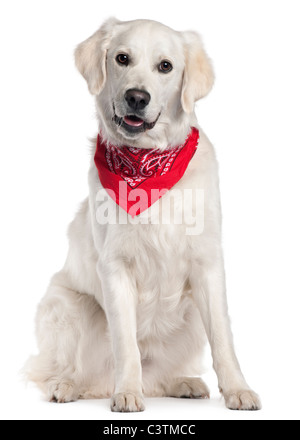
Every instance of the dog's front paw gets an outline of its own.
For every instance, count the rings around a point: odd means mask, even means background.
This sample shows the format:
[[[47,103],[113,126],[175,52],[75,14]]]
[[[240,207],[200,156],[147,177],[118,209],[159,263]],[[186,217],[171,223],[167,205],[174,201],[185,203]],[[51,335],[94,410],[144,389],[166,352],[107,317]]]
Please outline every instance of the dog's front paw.
[[[227,393],[223,393],[225,400],[226,405],[228,409],[235,410],[256,411],[261,409],[262,407],[259,396],[251,390],[240,390]]]
[[[129,392],[127,393],[121,393],[113,395],[111,401],[111,410],[114,412],[141,412],[145,410],[143,395]]]

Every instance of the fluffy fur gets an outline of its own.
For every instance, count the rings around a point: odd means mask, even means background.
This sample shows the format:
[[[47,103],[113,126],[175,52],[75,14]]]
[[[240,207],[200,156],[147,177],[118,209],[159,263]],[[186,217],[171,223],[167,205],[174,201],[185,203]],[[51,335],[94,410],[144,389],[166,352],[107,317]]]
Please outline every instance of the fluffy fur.
[[[209,391],[199,376],[201,372],[201,357],[207,338],[210,343],[215,371],[228,408],[251,410],[260,408],[259,397],[247,386],[234,352],[227,308],[223,259],[221,245],[221,220],[217,165],[213,147],[197,123],[194,108],[195,101],[208,94],[214,82],[212,65],[205,52],[198,34],[191,32],[177,32],[159,23],[146,20],[125,23],[111,18],[93,35],[76,49],[75,57],[77,67],[86,80],[91,93],[95,95],[100,130],[105,140],[113,144],[149,148],[182,145],[192,125],[200,129],[200,139],[197,151],[181,181],[151,208],[151,223],[143,224],[150,214],[147,210],[134,224],[99,224],[96,219],[97,193],[102,188],[92,159],[89,174],[89,194],[69,229],[70,248],[65,265],[61,271],[53,277],[47,292],[39,306],[36,321],[39,354],[31,358],[27,366],[29,378],[38,384],[50,401],[67,402],[82,398],[98,398],[111,397],[112,411],[140,411],[144,409],[144,396],[209,397]],[[184,209],[175,199],[179,191],[196,188],[204,190],[204,229],[202,234],[194,236],[186,235],[186,225],[164,224],[164,200],[169,200],[171,207],[177,210]],[[154,128],[139,134],[129,133],[113,121],[115,112],[120,118],[126,115],[125,91],[132,88],[146,90],[152,98],[144,113],[145,121],[152,122],[160,115]],[[167,74],[158,73],[157,66],[163,59],[173,63],[173,71]],[[119,53],[130,54],[129,66],[120,66],[115,59]],[[188,201],[196,209],[198,201],[192,198]]]

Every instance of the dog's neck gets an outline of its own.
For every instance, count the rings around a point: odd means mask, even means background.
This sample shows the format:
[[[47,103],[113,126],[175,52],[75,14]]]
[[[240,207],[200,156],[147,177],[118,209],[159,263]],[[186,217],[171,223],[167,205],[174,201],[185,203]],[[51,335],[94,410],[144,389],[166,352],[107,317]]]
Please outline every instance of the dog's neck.
[[[94,160],[98,173],[101,184],[111,198],[128,213],[133,217],[140,214],[157,201],[183,177],[188,166],[196,151],[199,140],[199,132],[195,127],[190,127],[189,134],[182,145],[162,151],[155,149],[148,149],[129,147],[124,146],[120,147],[105,142],[100,134],[98,135],[96,151]]]

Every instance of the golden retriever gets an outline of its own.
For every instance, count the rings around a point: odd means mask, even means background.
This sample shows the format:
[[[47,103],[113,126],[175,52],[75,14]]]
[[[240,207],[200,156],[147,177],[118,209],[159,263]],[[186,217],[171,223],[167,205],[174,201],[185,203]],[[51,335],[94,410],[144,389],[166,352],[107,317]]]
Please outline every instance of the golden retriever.
[[[144,411],[144,396],[165,396],[199,398],[209,398],[209,390],[201,378],[201,358],[206,340],[210,343],[214,368],[218,377],[219,387],[228,408],[236,410],[258,410],[261,406],[258,396],[246,383],[234,351],[228,315],[221,238],[221,218],[217,164],[213,147],[198,125],[194,109],[195,102],[209,93],[215,80],[212,65],[203,48],[201,39],[196,32],[177,32],[157,22],[146,20],[123,22],[111,18],[95,33],[77,47],[75,54],[76,65],[87,82],[89,90],[95,96],[99,126],[99,137],[94,141],[93,152],[106,150],[101,160],[113,161],[115,168],[106,180],[109,187],[122,168],[124,183],[132,189],[138,162],[132,163],[129,157],[156,158],[147,162],[149,180],[143,175],[139,181],[155,186],[158,169],[169,170],[173,182],[146,207],[138,204],[140,211],[130,215],[113,195],[111,187],[105,189],[93,156],[89,172],[89,194],[69,229],[70,250],[64,268],[52,278],[49,288],[39,307],[36,320],[39,354],[30,359],[27,366],[29,378],[38,384],[51,401],[67,402],[82,398],[111,398],[111,410],[122,412]],[[198,138],[183,168],[171,162],[177,154],[187,152],[192,127]]]

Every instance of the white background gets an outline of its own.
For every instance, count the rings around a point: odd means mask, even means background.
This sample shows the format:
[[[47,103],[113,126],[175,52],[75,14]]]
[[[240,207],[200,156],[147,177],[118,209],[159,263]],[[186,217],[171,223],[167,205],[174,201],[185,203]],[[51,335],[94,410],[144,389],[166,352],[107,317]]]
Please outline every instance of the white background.
[[[300,68],[299,53],[300,33],[298,0],[186,0],[182,2],[166,1],[81,0],[23,1],[1,1],[0,12],[0,101],[1,275],[0,317],[1,333],[1,418],[8,419],[236,419],[300,419],[299,389],[300,283],[300,212],[299,207],[300,177]],[[137,415],[110,414],[108,401],[86,401],[63,405],[48,404],[33,386],[25,387],[18,373],[28,356],[36,350],[34,334],[34,318],[36,307],[46,289],[50,276],[63,265],[67,249],[66,229],[80,202],[87,194],[88,140],[97,130],[92,97],[88,93],[86,85],[74,67],[73,52],[76,45],[97,29],[104,19],[113,15],[121,19],[149,18],[155,19],[179,30],[196,29],[203,35],[206,48],[214,63],[216,74],[216,82],[213,92],[197,106],[199,122],[214,144],[219,161],[224,222],[223,229],[229,304],[237,354],[248,382],[261,396],[264,408],[258,413],[239,413],[226,410],[217,390],[217,382],[208,356],[208,372],[205,377],[211,389],[212,401],[195,401],[170,399],[147,399],[147,412]]]

